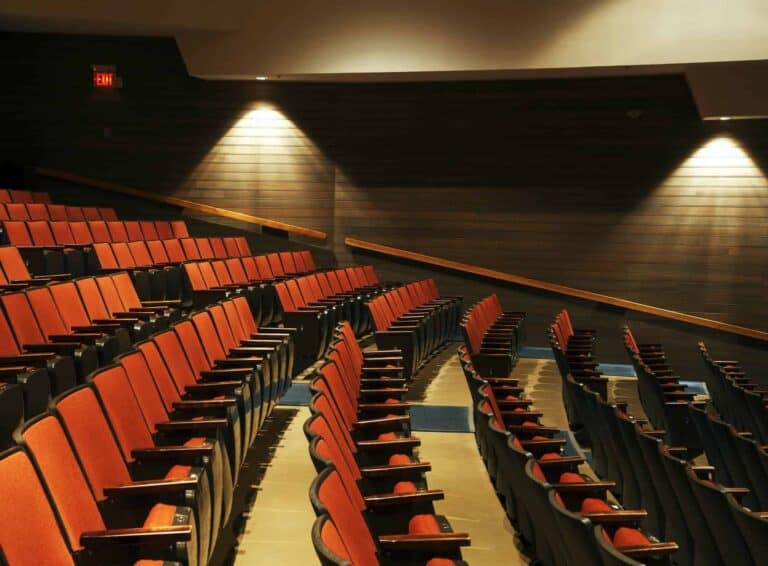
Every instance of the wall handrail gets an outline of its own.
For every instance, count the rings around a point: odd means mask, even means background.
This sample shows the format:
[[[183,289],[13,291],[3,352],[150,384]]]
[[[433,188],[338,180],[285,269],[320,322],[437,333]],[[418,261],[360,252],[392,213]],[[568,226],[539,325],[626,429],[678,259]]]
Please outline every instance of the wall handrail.
[[[327,239],[327,233],[309,228],[294,225],[204,204],[175,197],[155,193],[107,181],[91,178],[60,170],[38,167],[36,171],[38,175],[99,189],[128,195],[202,213],[218,216],[289,233],[313,239],[322,240]]]
[[[680,312],[635,302],[629,300],[533,279],[517,275],[427,255],[351,238],[345,238],[345,244],[349,247],[373,252],[393,257],[444,268],[451,270],[492,279],[585,300],[669,319],[768,342],[768,332],[705,318]]]

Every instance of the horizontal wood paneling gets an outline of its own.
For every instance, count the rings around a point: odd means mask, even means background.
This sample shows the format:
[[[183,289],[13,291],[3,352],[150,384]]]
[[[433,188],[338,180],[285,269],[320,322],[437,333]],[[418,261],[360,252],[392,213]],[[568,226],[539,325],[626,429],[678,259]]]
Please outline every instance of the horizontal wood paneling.
[[[0,151],[5,158],[57,168],[206,204],[329,232],[329,243],[341,259],[353,259],[342,243],[349,236],[749,327],[767,329],[768,183],[765,176],[768,132],[763,122],[701,123],[682,76],[567,80],[386,84],[344,84],[209,82],[188,78],[172,40],[145,38],[100,38],[0,34],[0,68],[8,86],[0,90]],[[126,87],[113,94],[94,92],[90,85],[89,64],[115,63]]]

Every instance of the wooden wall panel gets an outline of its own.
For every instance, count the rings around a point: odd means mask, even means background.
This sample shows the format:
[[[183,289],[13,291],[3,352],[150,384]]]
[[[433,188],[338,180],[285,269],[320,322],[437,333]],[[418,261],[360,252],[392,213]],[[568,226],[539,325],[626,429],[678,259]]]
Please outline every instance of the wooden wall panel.
[[[0,157],[70,171],[326,231],[330,245],[342,261],[353,258],[341,243],[350,236],[765,330],[768,245],[766,159],[768,132],[762,122],[700,122],[682,76],[568,80],[393,84],[328,84],[209,82],[188,78],[172,40],[141,38],[102,38],[0,34],[0,69],[7,85],[0,92]],[[89,81],[89,64],[116,64],[126,87],[112,94],[94,92]]]

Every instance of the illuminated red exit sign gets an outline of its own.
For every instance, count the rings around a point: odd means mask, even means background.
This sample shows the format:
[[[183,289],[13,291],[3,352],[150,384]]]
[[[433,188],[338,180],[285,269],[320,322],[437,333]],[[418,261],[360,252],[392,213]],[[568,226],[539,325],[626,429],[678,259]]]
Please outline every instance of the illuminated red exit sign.
[[[92,65],[93,77],[93,85],[97,88],[118,88],[122,87],[122,79],[116,75],[116,69],[114,66],[100,65]]]

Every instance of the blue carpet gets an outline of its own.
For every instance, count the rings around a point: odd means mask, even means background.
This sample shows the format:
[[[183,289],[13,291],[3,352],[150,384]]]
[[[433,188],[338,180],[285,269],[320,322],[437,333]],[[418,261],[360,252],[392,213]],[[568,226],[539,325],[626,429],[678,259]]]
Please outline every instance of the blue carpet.
[[[466,433],[473,432],[474,429],[469,408],[458,406],[414,405],[410,409],[411,419],[411,428],[413,431],[434,432],[459,432]]]
[[[518,348],[518,353],[519,357],[524,358],[555,359],[551,348],[545,347],[541,347],[523,346]]]
[[[688,392],[704,395],[709,395],[708,391],[704,382],[698,381],[682,381],[681,379],[680,383],[686,386]]]
[[[279,403],[281,405],[294,406],[308,406],[312,396],[308,383],[294,382],[285,394],[280,398]]]
[[[614,364],[600,363],[597,369],[607,376],[637,377],[632,365],[626,364]]]

